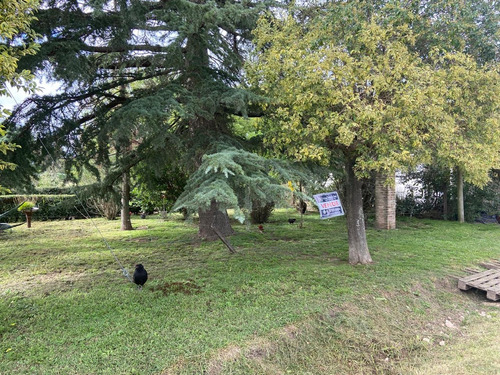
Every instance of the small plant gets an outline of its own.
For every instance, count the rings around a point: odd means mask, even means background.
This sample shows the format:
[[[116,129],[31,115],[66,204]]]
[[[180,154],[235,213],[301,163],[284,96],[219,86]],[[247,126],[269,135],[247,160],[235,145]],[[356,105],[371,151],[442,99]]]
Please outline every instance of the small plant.
[[[250,216],[252,224],[262,224],[267,222],[271,214],[274,209],[274,202],[265,203],[263,206],[259,201],[254,201],[252,206],[252,210],[250,214]]]
[[[117,203],[112,199],[108,199],[99,197],[97,198],[93,198],[88,200],[90,206],[97,211],[100,215],[104,217],[108,220],[115,220],[120,211],[120,207],[118,203]]]
[[[18,207],[18,210],[19,212],[32,211],[35,206],[35,203],[28,201],[27,201],[23,203]]]

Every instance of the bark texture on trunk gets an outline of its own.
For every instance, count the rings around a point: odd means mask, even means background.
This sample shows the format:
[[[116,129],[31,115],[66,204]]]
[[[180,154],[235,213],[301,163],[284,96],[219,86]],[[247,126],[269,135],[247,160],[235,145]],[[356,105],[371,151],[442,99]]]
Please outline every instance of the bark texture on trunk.
[[[125,171],[123,175],[122,184],[122,189],[121,193],[122,197],[121,201],[122,205],[121,210],[121,230],[132,230],[133,228],[131,223],[130,214],[130,208],[129,204],[130,198],[130,175],[129,171]]]
[[[346,165],[347,178],[346,195],[346,209],[349,249],[349,264],[367,264],[373,262],[369,252],[367,244],[364,217],[362,194],[362,181],[355,175],[354,168],[354,160],[347,160]]]
[[[458,208],[457,206],[458,216],[458,220],[461,224],[465,222],[464,207],[464,185],[463,174],[460,168],[458,166],[457,168],[457,200]]]
[[[225,237],[232,235],[234,232],[230,224],[229,217],[226,211],[220,211],[218,204],[215,200],[212,200],[210,208],[207,210],[199,210],[199,236],[204,239],[211,240],[215,240],[219,239],[216,233],[213,229],[212,226],[216,228],[221,235]]]
[[[376,218],[375,225],[377,229],[388,230],[396,228],[396,203],[395,180],[395,175],[390,176],[380,173],[376,173],[375,190],[375,206]],[[387,183],[389,179],[394,180],[389,184]]]
[[[443,194],[443,218],[444,220],[448,220],[449,218],[448,199],[448,184],[447,184],[444,189]]]
[[[190,34],[186,41],[183,57],[185,65],[184,73],[180,78],[183,82],[184,86],[192,95],[196,114],[187,122],[189,134],[192,140],[187,147],[195,151],[193,157],[195,168],[200,166],[203,154],[213,146],[213,140],[220,135],[228,133],[228,122],[226,114],[218,108],[213,108],[214,102],[207,102],[205,95],[207,84],[214,79],[210,72],[210,57],[209,46],[207,42],[211,38],[206,34],[210,31],[202,26]],[[234,234],[226,211],[221,211],[216,200],[213,200],[208,210],[199,209],[199,237],[213,241],[219,239],[212,226],[218,230],[219,234],[225,237]],[[196,3],[204,3],[204,0],[195,0]]]

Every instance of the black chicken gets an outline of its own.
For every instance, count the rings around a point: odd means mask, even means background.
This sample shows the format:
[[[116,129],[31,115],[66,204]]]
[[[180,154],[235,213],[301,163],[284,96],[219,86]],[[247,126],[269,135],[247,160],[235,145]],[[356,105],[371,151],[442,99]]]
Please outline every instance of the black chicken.
[[[292,224],[296,222],[296,219],[294,218],[289,218],[288,221],[289,224]]]
[[[148,274],[143,265],[142,264],[138,264],[135,266],[135,270],[133,275],[133,279],[134,283],[138,285],[138,289],[142,289],[142,287],[146,282],[148,278]]]

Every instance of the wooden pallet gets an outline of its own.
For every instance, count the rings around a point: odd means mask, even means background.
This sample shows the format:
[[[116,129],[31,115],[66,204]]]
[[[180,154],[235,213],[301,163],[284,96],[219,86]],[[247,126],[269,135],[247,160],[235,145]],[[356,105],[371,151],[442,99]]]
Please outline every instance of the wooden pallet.
[[[491,260],[491,261],[480,263],[480,267],[481,266],[488,269],[500,269],[500,261],[498,260]]]
[[[495,301],[500,300],[500,269],[494,268],[467,276],[463,277],[458,280],[458,288],[461,290],[468,290],[474,288],[488,292],[487,293],[487,298]]]

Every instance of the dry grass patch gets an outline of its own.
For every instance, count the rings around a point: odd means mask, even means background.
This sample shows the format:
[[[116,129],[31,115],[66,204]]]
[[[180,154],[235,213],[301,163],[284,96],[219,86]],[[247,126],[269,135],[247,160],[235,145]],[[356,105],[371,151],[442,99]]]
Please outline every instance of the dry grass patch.
[[[443,308],[443,300],[436,299],[436,290],[418,285],[410,290],[398,293],[386,291],[378,296],[361,296],[331,309],[327,312],[308,319],[300,323],[289,325],[273,333],[264,340],[260,337],[257,341],[249,342],[237,357],[224,364],[218,363],[222,370],[216,374],[285,374],[289,373],[318,375],[343,374],[361,375],[366,374],[400,374],[412,368],[414,360],[422,360],[452,343],[460,341],[465,335],[463,326],[474,312],[471,308],[478,305],[479,300],[475,297],[453,292],[448,298],[448,308]],[[441,281],[444,285],[449,285],[449,281]],[[440,374],[452,374],[454,372],[441,372]]]
[[[443,346],[438,349],[432,349],[427,352],[425,356],[412,361],[402,367],[402,373],[409,375],[441,375],[445,374],[462,375],[485,375],[500,374],[500,359],[498,355],[500,352],[500,337],[498,334],[498,327],[500,319],[497,313],[479,311],[470,317],[466,327],[461,327],[461,336],[451,341],[446,342]]]
[[[75,284],[85,284],[90,282],[88,274],[83,272],[68,272],[57,271],[44,274],[27,274],[8,281],[2,284],[3,294],[10,293],[28,295],[41,295],[46,296],[54,292],[66,291],[73,288]]]

